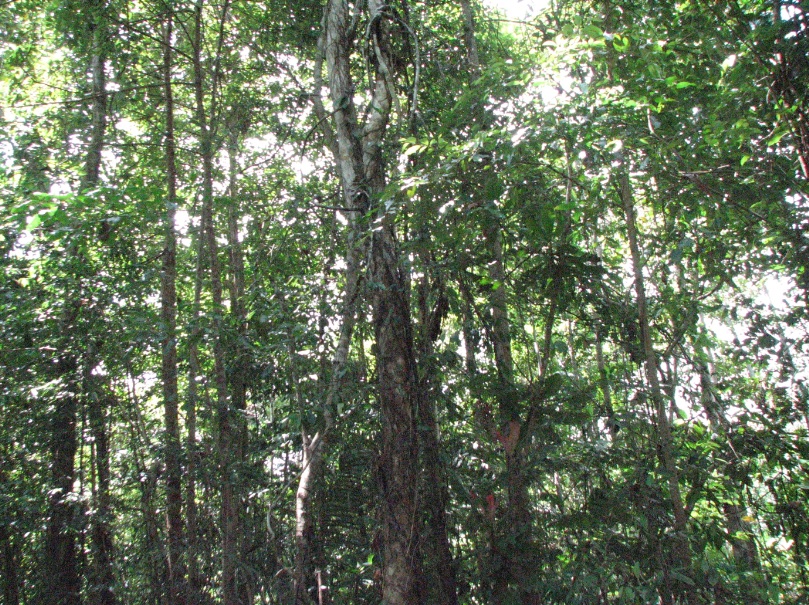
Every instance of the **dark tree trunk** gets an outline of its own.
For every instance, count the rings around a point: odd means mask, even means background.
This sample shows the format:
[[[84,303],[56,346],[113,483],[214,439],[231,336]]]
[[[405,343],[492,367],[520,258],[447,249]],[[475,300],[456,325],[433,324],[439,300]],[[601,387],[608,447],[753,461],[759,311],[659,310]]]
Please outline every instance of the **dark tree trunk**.
[[[424,471],[422,480],[425,518],[423,528],[423,540],[425,560],[425,576],[429,583],[425,596],[432,603],[439,605],[458,605],[456,567],[449,542],[446,510],[449,500],[446,482],[446,473],[441,456],[438,425],[434,408],[434,401],[438,391],[436,383],[434,355],[434,344],[441,332],[441,325],[448,308],[448,304],[442,279],[435,279],[431,285],[427,269],[418,286],[418,305],[420,318],[419,353],[420,384],[418,390],[421,397],[418,406],[419,440]],[[431,260],[424,255],[425,269]]]
[[[65,295],[65,305],[61,325],[63,334],[67,335],[63,354],[57,369],[62,380],[64,391],[56,403],[52,421],[51,444],[51,473],[53,484],[49,497],[49,512],[45,540],[45,584],[47,588],[46,602],[61,605],[71,605],[81,603],[81,582],[78,569],[78,551],[76,541],[77,507],[76,500],[72,495],[76,475],[75,460],[78,444],[76,430],[77,417],[80,408],[81,374],[78,356],[70,350],[74,347],[69,338],[75,331],[82,304],[80,300],[81,276],[77,275]],[[86,8],[92,39],[90,62],[91,90],[91,127],[83,175],[78,188],[81,193],[99,186],[101,160],[107,121],[107,100],[105,70],[105,49],[106,41],[105,5],[103,1],[96,1]],[[111,535],[107,526],[108,518],[98,514],[93,520],[93,543],[96,554],[97,576],[112,579],[112,556]],[[89,403],[96,408],[90,412],[95,418],[95,437],[106,450],[106,426],[97,419],[104,416],[100,401]],[[78,250],[72,245],[66,254],[78,272],[81,265]]]
[[[21,588],[21,568],[20,570],[22,550],[18,541],[9,533],[7,525],[0,525],[0,572],[2,572],[2,588],[3,602],[7,605],[19,605]],[[0,474],[0,479],[3,479],[2,474]]]
[[[108,420],[108,411],[114,406],[115,398],[106,391],[106,387],[95,377],[87,376],[85,382],[93,385],[88,394],[88,416],[93,442],[94,455],[95,487],[93,494],[93,509],[91,535],[91,540],[93,547],[93,565],[91,586],[89,592],[89,602],[101,605],[114,605],[117,601],[115,590],[115,579],[113,571],[113,546],[112,535],[109,525],[112,515],[110,496],[110,461],[109,440],[107,428]]]
[[[45,565],[46,605],[80,605],[80,594],[81,584],[78,573],[75,527],[77,513],[75,499],[72,494],[75,477],[74,460],[77,448],[76,429],[77,402],[74,384],[66,386],[67,391],[56,403],[52,420],[51,443],[51,467],[52,487],[49,497],[49,515],[45,538]],[[77,370],[75,362],[63,359],[62,364],[72,366],[72,374]]]
[[[172,52],[173,14],[168,12],[163,32],[163,84],[165,100],[165,155],[167,187],[163,259],[161,281],[161,299],[162,343],[161,375],[164,408],[167,540],[167,573],[169,598],[172,604],[183,605],[187,599],[187,589],[185,583],[185,551],[182,509],[182,472],[180,463],[181,447],[179,424],[179,398],[177,364],[177,337],[176,248],[175,217],[177,205],[177,175],[175,155],[174,124],[174,101],[172,83]]]

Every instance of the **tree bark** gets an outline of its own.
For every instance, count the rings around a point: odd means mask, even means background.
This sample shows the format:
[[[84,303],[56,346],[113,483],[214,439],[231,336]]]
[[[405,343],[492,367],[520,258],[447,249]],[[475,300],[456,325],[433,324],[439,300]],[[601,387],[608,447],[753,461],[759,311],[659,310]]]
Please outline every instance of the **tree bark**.
[[[229,173],[228,180],[228,192],[229,196],[227,236],[230,266],[230,311],[236,325],[236,338],[230,347],[230,402],[233,437],[232,442],[232,461],[238,475],[245,462],[248,435],[245,420],[245,413],[247,406],[248,373],[249,365],[249,352],[245,344],[247,325],[247,316],[245,296],[245,275],[244,260],[238,226],[241,209],[239,199],[237,174],[238,170],[237,159],[239,136],[238,128],[240,124],[230,126],[228,148]],[[245,550],[249,542],[244,534],[246,527],[241,522],[243,507],[239,485],[237,484],[234,497],[235,531],[240,561],[244,559]],[[243,603],[252,602],[250,585],[245,577],[237,586],[239,600]]]
[[[107,411],[114,405],[115,399],[106,389],[101,380],[94,376],[88,374],[85,378],[85,385],[88,404],[88,417],[93,440],[95,485],[93,491],[91,540],[93,547],[93,557],[92,578],[88,597],[90,603],[102,605],[113,605],[117,602],[113,569],[113,541],[109,524],[112,514],[110,491],[110,472],[109,437],[107,429]]]
[[[164,230],[164,243],[161,282],[161,318],[163,335],[161,345],[161,375],[164,409],[165,445],[167,546],[167,573],[169,598],[172,604],[183,605],[187,599],[184,533],[182,510],[182,471],[180,463],[181,447],[179,424],[179,398],[177,364],[177,340],[176,245],[175,218],[177,206],[177,184],[176,149],[174,135],[174,102],[172,82],[172,43],[174,14],[168,12],[163,31],[163,84],[165,99],[165,154],[167,190]]]
[[[46,605],[81,605],[80,593],[81,583],[78,574],[76,541],[73,526],[77,513],[72,493],[75,476],[74,458],[77,449],[76,428],[76,418],[78,406],[75,390],[75,382],[65,385],[66,393],[56,402],[51,431],[51,462],[52,488],[49,495],[49,512],[45,540],[45,581],[47,588]],[[69,376],[77,371],[75,361],[63,359],[60,365],[64,365],[64,375]]]
[[[420,316],[419,359],[420,374],[418,391],[421,397],[418,405],[419,419],[419,440],[424,470],[423,479],[424,507],[426,515],[423,527],[423,541],[426,566],[424,572],[434,589],[428,589],[425,597],[437,605],[458,605],[456,565],[452,555],[448,534],[448,524],[446,511],[449,500],[444,466],[442,462],[438,426],[433,404],[437,392],[435,363],[433,359],[435,342],[441,334],[441,325],[448,308],[448,302],[443,281],[437,278],[434,284],[430,283],[428,269],[429,259],[424,258],[425,272],[418,287]],[[431,294],[435,296],[435,303],[431,305]]]
[[[0,525],[0,570],[2,570],[2,588],[3,602],[7,605],[19,605],[20,599],[21,577],[20,570],[21,557],[22,553],[19,543],[10,534],[6,525]]]
[[[21,563],[22,550],[18,539],[15,538],[9,530],[8,522],[11,518],[7,518],[0,522],[0,570],[2,589],[3,603],[7,605],[19,605],[22,574]],[[5,468],[0,468],[0,484],[4,484],[7,480],[7,473]],[[2,454],[8,459],[8,451],[4,446]],[[8,511],[9,517],[14,513]]]
[[[54,487],[49,494],[49,515],[46,532],[45,582],[47,589],[46,602],[61,605],[78,605],[81,600],[81,582],[78,569],[78,553],[73,525],[77,522],[77,504],[72,495],[76,476],[75,457],[78,447],[76,427],[81,395],[88,395],[87,381],[82,381],[79,358],[68,338],[56,369],[63,381],[64,391],[55,405],[51,436],[51,470]],[[103,0],[99,0],[87,8],[88,25],[92,34],[89,69],[91,78],[91,126],[79,192],[84,193],[98,186],[107,120],[107,101],[105,67],[105,49],[107,33],[104,13],[106,9]],[[107,515],[94,515],[91,537],[96,557],[94,561],[95,575],[106,582],[112,582],[112,547]],[[63,334],[70,335],[75,333],[77,320],[82,304],[80,300],[81,275],[77,274],[65,295],[65,305],[61,325]],[[87,401],[95,440],[105,451],[107,441],[102,400]],[[71,245],[67,253],[68,260],[78,266],[81,260],[75,246]],[[108,602],[115,597],[111,586],[107,585],[98,594],[99,598]],[[85,366],[93,362],[85,350]],[[100,474],[107,474],[104,489],[108,489],[108,472]]]

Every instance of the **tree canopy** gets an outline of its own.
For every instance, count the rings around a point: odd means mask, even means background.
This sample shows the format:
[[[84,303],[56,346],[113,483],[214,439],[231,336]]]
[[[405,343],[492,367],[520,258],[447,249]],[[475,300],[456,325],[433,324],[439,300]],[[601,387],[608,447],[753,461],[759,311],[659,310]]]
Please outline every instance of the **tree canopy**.
[[[800,0],[538,2],[520,19],[477,1],[382,0],[18,0],[0,5],[0,602],[7,605],[495,604],[801,604],[809,595],[809,9]]]

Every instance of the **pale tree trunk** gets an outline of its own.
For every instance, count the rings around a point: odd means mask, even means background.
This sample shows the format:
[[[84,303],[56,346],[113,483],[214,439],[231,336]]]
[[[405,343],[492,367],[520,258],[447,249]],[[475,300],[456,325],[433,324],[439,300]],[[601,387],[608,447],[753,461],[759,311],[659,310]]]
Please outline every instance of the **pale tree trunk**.
[[[361,281],[360,266],[360,255],[365,247],[354,243],[357,239],[352,233],[349,237],[349,248],[339,334],[337,344],[331,358],[330,378],[322,405],[323,424],[319,431],[311,434],[306,428],[302,428],[302,468],[296,493],[296,552],[294,584],[296,605],[302,605],[310,602],[310,587],[316,586],[319,599],[323,597],[323,578],[317,576],[313,568],[313,546],[316,537],[313,516],[313,496],[322,472],[322,460],[328,444],[329,436],[336,423],[332,411],[340,389],[344,382],[345,370],[356,320],[356,309]]]
[[[666,401],[660,383],[657,357],[653,347],[646,297],[642,263],[636,225],[634,199],[627,173],[622,162],[619,168],[619,193],[623,206],[633,269],[635,290],[647,381],[656,416],[656,438],[658,455],[665,476],[674,517],[673,553],[674,563],[678,568],[677,572],[688,578],[692,577],[692,559],[688,537],[688,515],[681,494],[679,482],[679,471],[676,464],[673,439],[667,411]],[[697,597],[692,580],[677,582],[678,590],[684,594],[689,605],[696,605]]]
[[[370,237],[368,278],[373,287],[371,294],[372,312],[376,343],[378,390],[382,421],[381,450],[377,474],[382,498],[381,503],[383,567],[383,601],[388,605],[415,605],[422,602],[423,578],[419,540],[420,510],[417,502],[418,470],[418,445],[416,432],[418,392],[407,282],[401,264],[391,215],[381,215]],[[351,55],[355,44],[356,26],[352,21],[348,5],[340,0],[330,0],[326,7],[324,44],[332,104],[338,168],[347,207],[353,224],[364,214],[376,209],[386,181],[380,148],[394,99],[387,19],[378,0],[368,0],[369,44],[374,57],[373,92],[364,124],[359,125],[354,100],[354,87],[350,71]]]
[[[179,399],[177,365],[177,341],[176,244],[175,219],[177,204],[177,177],[174,132],[174,103],[172,83],[172,54],[173,14],[168,12],[163,32],[163,81],[165,100],[165,154],[167,187],[163,258],[161,280],[161,318],[163,335],[161,345],[161,375],[164,409],[165,445],[167,546],[167,574],[169,598],[172,604],[183,605],[187,599],[182,508],[182,472],[180,462],[181,447],[178,409]]]

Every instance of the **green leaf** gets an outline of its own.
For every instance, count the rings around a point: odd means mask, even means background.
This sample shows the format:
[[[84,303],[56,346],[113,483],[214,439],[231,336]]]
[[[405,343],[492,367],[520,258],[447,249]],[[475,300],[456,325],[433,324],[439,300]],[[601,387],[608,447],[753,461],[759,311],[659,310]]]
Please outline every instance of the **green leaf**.
[[[694,587],[695,583],[694,580],[686,575],[672,569],[672,576],[679,581]]]
[[[32,231],[39,227],[42,223],[42,219],[41,215],[37,214],[28,219],[25,229],[25,231]]]
[[[582,31],[588,38],[595,39],[600,39],[604,37],[604,33],[602,29],[592,24],[590,24],[583,27]]]
[[[789,128],[780,128],[775,131],[775,133],[767,140],[766,145],[770,147],[777,145],[783,137],[789,133]]]

